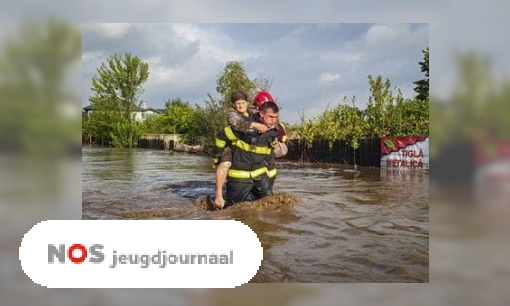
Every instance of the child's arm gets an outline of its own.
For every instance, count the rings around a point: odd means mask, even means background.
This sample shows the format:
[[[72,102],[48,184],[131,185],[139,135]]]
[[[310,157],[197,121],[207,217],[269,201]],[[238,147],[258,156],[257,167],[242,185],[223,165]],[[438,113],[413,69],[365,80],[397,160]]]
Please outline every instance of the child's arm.
[[[227,114],[227,124],[231,126],[233,130],[244,133],[246,133],[251,127],[252,122],[248,119],[250,118],[245,117],[236,111],[232,109],[230,109]]]
[[[236,111],[232,109],[227,114],[227,123],[231,126],[233,130],[243,133],[247,133],[254,129],[261,133],[265,133],[268,129],[266,126],[258,122],[255,122],[252,116],[247,117],[240,114]]]

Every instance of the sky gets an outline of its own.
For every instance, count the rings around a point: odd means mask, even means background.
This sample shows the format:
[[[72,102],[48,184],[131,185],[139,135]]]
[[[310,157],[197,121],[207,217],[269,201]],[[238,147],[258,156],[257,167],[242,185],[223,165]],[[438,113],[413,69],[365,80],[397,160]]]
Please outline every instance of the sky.
[[[240,61],[250,79],[263,78],[272,80],[270,91],[282,108],[280,115],[282,121],[293,124],[300,123],[300,113],[309,118],[319,115],[329,106],[346,103],[350,103],[355,96],[357,108],[364,109],[370,95],[368,75],[380,76],[391,81],[394,93],[398,87],[406,98],[411,98],[415,95],[413,82],[425,77],[418,62],[423,60],[423,50],[429,46],[429,25],[425,23],[286,23],[282,24],[248,23],[209,24],[205,23],[167,23],[163,24],[131,23],[83,23],[82,31],[82,107],[89,105],[88,98],[94,93],[90,90],[92,77],[97,74],[97,68],[114,53],[129,53],[136,55],[149,64],[150,73],[148,81],[143,84],[144,92],[141,97],[148,107],[163,108],[168,99],[179,98],[192,104],[204,105],[209,93],[217,99],[216,82],[228,61]]]

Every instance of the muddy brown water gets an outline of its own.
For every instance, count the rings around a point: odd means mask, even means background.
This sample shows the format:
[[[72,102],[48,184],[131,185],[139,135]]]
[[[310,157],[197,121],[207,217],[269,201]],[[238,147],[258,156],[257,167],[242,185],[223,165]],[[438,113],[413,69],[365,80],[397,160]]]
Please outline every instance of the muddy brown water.
[[[336,282],[429,282],[429,174],[424,172],[389,171],[376,168],[354,167],[350,165],[331,165],[293,162],[284,160],[279,160],[278,175],[274,187],[275,197],[263,203],[239,206],[217,211],[207,211],[196,205],[195,201],[200,195],[214,194],[214,173],[211,167],[211,159],[203,156],[167,151],[140,149],[115,149],[84,146],[82,152],[82,219],[233,219],[241,221],[252,228],[257,234],[264,249],[264,259],[261,267],[251,282]]]

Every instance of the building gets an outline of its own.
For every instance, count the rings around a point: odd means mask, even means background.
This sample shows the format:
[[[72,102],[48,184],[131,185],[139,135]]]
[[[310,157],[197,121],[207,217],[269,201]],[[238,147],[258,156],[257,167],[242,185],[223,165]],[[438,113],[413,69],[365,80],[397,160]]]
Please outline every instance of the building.
[[[138,122],[141,122],[145,120],[149,117],[154,115],[158,115],[164,112],[164,110],[162,109],[157,109],[150,107],[147,108],[134,106],[132,110],[133,114],[133,118]],[[82,119],[86,119],[90,113],[92,113],[94,110],[93,106],[90,105],[83,108]]]

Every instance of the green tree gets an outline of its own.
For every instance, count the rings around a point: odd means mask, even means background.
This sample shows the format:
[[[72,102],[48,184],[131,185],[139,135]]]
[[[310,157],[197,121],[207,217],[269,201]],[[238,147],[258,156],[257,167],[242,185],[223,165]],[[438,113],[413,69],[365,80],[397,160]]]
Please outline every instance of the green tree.
[[[140,107],[143,101],[139,100],[144,88],[141,86],[147,81],[149,74],[149,65],[141,60],[138,56],[132,56],[129,52],[123,55],[116,53],[111,56],[97,69],[97,73],[92,79],[92,90],[95,94],[89,98],[93,111],[90,115],[87,125],[87,130],[94,136],[103,143],[119,147],[134,147],[143,133],[143,125],[135,120],[133,116],[133,111]]]
[[[330,109],[329,105],[321,115],[308,120],[301,113],[301,125],[295,128],[295,135],[300,138],[305,140],[309,143],[316,139],[321,139],[329,141],[331,147],[333,142],[340,140],[345,141],[356,150],[359,146],[361,141],[365,136],[367,128],[367,124],[364,118],[363,112],[355,106],[356,101],[354,96],[351,102],[352,106],[348,105],[347,97],[344,97],[343,104],[337,104],[334,108]]]
[[[361,140],[366,137],[365,136],[367,128],[367,124],[363,117],[363,112],[355,106],[356,100],[354,96],[351,102],[352,106],[346,105],[346,98],[344,98],[344,105],[338,105],[336,109],[338,113],[339,124],[341,128],[341,131],[338,139],[344,140],[354,149],[359,148]]]
[[[13,32],[6,33],[1,43],[0,62],[0,150],[11,150],[21,152],[41,154],[51,154],[64,152],[72,144],[77,144],[76,140],[79,129],[79,117],[73,118],[62,116],[61,109],[73,104],[77,106],[79,98],[74,96],[69,87],[69,80],[72,76],[73,66],[79,63],[81,51],[81,35],[79,29],[66,22],[55,20],[41,21],[30,21],[23,23]]]
[[[226,63],[225,67],[220,75],[218,76],[216,84],[216,91],[220,94],[221,98],[219,101],[222,107],[228,108],[230,105],[230,99],[233,91],[239,89],[243,89],[249,94],[253,94],[253,92],[256,88],[255,82],[249,79],[241,62],[235,61],[231,61]]]
[[[410,99],[405,101],[404,107],[402,111],[402,117],[401,121],[403,126],[405,127],[401,133],[396,136],[411,136],[416,135],[425,136],[429,136],[429,112],[430,114],[429,105],[429,100],[423,101],[416,98]]]
[[[151,116],[144,121],[145,129],[147,133],[170,134],[186,134],[193,128],[195,115],[195,109],[187,102],[182,101],[180,98],[169,99],[165,104],[165,111],[159,115]]]
[[[397,89],[396,97],[391,90],[391,82],[388,78],[383,82],[382,77],[373,78],[369,75],[370,90],[371,92],[365,113],[365,117],[367,124],[367,137],[374,137],[397,136],[413,136],[420,135],[424,136],[429,134],[429,103],[428,99],[423,101],[416,98],[410,99],[404,98],[400,89]]]
[[[365,113],[365,115],[368,125],[368,136],[373,137],[382,137],[390,135],[391,124],[392,124],[389,114],[393,106],[393,94],[391,90],[391,81],[387,78],[384,82],[382,76],[378,75],[375,79],[370,75],[368,76],[371,95],[369,99]]]
[[[417,94],[417,99],[420,101],[428,101],[429,99],[429,49],[428,47],[424,50],[422,50],[424,57],[423,61],[420,61],[419,64],[421,67],[421,72],[425,73],[425,78],[412,83],[416,85],[414,89]]]
[[[333,142],[341,137],[340,117],[340,113],[338,107],[332,108],[331,110],[329,104],[323,113],[318,117],[316,121],[316,125],[314,133],[316,138],[324,139],[329,141],[331,146]]]
[[[159,115],[150,116],[143,121],[144,129],[145,133],[150,134],[167,134],[171,133],[168,128],[166,124],[166,116],[164,113]]]
[[[430,104],[430,111],[435,122],[431,127],[430,151],[432,157],[438,157],[446,147],[461,143],[476,141],[483,139],[505,140],[510,138],[510,105],[510,83],[508,75],[501,77],[493,71],[493,63],[491,58],[473,51],[456,54],[456,59],[457,78],[451,93],[446,99],[442,100],[432,96]]]
[[[183,136],[187,140],[194,140],[201,143],[206,153],[212,154],[214,148],[216,133],[225,127],[227,123],[226,120],[226,110],[223,103],[213,98],[209,94],[209,100],[205,100],[205,106],[196,105],[193,118],[194,123],[188,132]]]
[[[176,134],[184,134],[188,133],[191,129],[194,122],[194,113],[195,111],[188,102],[184,102],[179,98],[173,98],[175,99],[169,100],[165,103],[165,115],[167,119],[166,124],[167,128],[169,129],[168,132]]]
[[[300,120],[300,124],[295,128],[294,133],[297,138],[305,140],[307,143],[311,143],[319,134],[318,121],[319,121],[317,117],[307,118],[305,112],[299,112]]]

